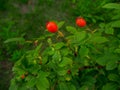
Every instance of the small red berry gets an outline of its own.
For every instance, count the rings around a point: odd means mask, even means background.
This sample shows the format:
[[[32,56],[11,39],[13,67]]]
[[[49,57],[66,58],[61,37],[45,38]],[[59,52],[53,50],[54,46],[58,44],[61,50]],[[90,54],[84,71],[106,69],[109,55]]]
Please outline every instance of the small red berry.
[[[56,23],[54,22],[48,22],[46,25],[47,30],[52,33],[54,33],[58,31],[58,27]]]
[[[80,17],[76,19],[76,25],[80,27],[85,27],[86,25],[86,20],[83,18]]]
[[[21,79],[24,79],[25,77],[24,73],[22,76],[21,74]]]
[[[71,74],[71,70],[69,70],[68,69],[67,74]]]

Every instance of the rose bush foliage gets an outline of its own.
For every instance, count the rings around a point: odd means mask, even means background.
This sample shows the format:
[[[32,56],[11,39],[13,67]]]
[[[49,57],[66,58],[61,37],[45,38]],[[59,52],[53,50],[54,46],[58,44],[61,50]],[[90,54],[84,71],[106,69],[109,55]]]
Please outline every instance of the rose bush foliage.
[[[117,31],[120,27],[120,20],[116,17],[118,19],[111,20],[111,22],[107,23],[104,22],[99,24],[97,27],[93,28],[87,24],[87,26],[83,27],[78,27],[77,25],[71,26],[65,26],[65,25],[65,21],[57,22],[58,30],[59,28],[58,32],[52,33],[51,33],[46,30],[46,32],[44,36],[40,36],[37,40],[37,42],[34,42],[35,48],[27,51],[26,52],[15,64],[13,68],[14,76],[15,77],[11,80],[11,84],[9,90],[119,90],[120,88],[120,39],[120,35],[118,31]],[[114,6],[114,4],[109,4],[103,7],[108,7],[109,8]],[[65,28],[63,32],[63,27],[64,26],[66,27]],[[23,42],[26,43],[26,41]]]

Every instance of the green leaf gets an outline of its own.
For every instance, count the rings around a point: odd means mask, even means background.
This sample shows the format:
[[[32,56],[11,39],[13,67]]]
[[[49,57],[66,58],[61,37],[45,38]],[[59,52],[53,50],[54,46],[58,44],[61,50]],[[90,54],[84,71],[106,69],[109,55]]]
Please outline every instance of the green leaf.
[[[95,36],[97,37],[92,38],[91,42],[100,44],[103,43],[107,42],[109,40],[107,38],[100,36]]]
[[[76,88],[73,84],[69,84],[71,85],[68,85],[69,90],[76,90]]]
[[[111,61],[109,61],[106,65],[106,70],[112,70],[116,68],[117,66],[117,64],[115,60]]]
[[[120,4],[116,3],[109,3],[105,5],[104,4],[103,8],[114,9],[120,9]]]
[[[67,57],[63,57],[63,58],[60,64],[58,65],[61,67],[63,67],[67,65],[71,65],[72,64],[72,60],[71,59]]]
[[[62,21],[57,24],[59,29],[62,27],[65,22],[63,21]]]
[[[112,20],[119,20],[120,16],[120,14],[115,14],[117,15],[112,16]]]
[[[120,84],[120,76],[116,74],[112,73],[113,74],[109,74],[108,79],[111,81],[119,82]]]
[[[120,54],[120,49],[117,49],[113,52],[118,53]]]
[[[67,26],[66,28],[68,32],[70,32],[72,34],[78,33],[77,32],[76,28],[75,28],[71,26]]]
[[[19,85],[18,90],[27,90],[29,88],[25,87],[28,85],[25,84],[21,84],[23,85]]]
[[[38,75],[36,86],[38,90],[48,90],[48,89],[50,85],[48,79],[47,80],[48,73],[42,72],[43,71],[39,72],[39,77]]]
[[[97,59],[96,60],[96,61],[98,64],[103,66],[106,65],[109,60],[109,56],[102,56]]]
[[[113,34],[114,33],[114,29],[112,28],[106,28],[105,33],[108,34]]]
[[[44,56],[49,55],[53,55],[55,51],[56,50],[52,47],[46,47],[46,48],[41,54]]]
[[[74,35],[73,35],[67,38],[70,39],[71,43],[81,44],[79,43],[86,38],[86,32],[84,31],[80,32],[79,32]]]
[[[4,43],[17,42],[15,41],[20,42],[25,42],[25,39],[20,37],[21,38],[11,38],[4,41]]]
[[[41,49],[42,44],[43,43],[39,44],[36,48],[34,52],[34,55],[32,56],[37,57],[38,56]]]
[[[82,83],[86,86],[91,87],[96,83],[96,79],[94,77],[90,76],[85,76],[85,78],[84,78]]]
[[[60,49],[64,46],[66,45],[62,42],[60,42],[55,44],[55,49]]]
[[[61,61],[61,55],[59,51],[55,51],[54,55],[52,57],[54,63],[59,63],[57,62]]]
[[[89,90],[88,87],[89,86],[83,86],[78,89],[80,90]]]
[[[72,0],[72,3],[75,3],[76,1],[77,0]]]
[[[64,56],[65,56],[69,54],[70,53],[72,52],[67,48],[63,48],[61,49],[60,50],[60,51],[63,57]]]
[[[58,75],[63,76],[66,74],[66,70],[59,70],[57,71]]]
[[[82,57],[87,56],[89,52],[89,49],[87,47],[83,46],[82,45],[79,52],[81,56]]]
[[[102,90],[118,90],[117,87],[117,85],[113,83],[107,83],[107,84],[103,86]]]
[[[47,63],[48,59],[48,57],[42,57],[42,63],[45,64]]]
[[[60,90],[69,90],[67,84],[63,82],[60,82],[59,85]]]
[[[12,79],[10,85],[9,90],[18,90],[18,86],[16,82],[15,83],[15,79]]]
[[[48,38],[47,41],[49,45],[52,45],[52,41],[51,38]]]
[[[111,26],[112,27],[120,28],[120,20],[116,20],[118,21],[113,21],[110,23],[109,23]]]
[[[28,89],[29,88],[34,87],[34,85],[36,85],[37,80],[34,76],[34,79],[33,77],[29,77],[29,82],[27,84]]]
[[[118,61],[119,59],[120,58],[115,55],[108,53],[106,54],[101,56],[97,59],[96,60],[97,63],[103,66],[107,65],[106,66],[106,69],[109,70],[114,69],[116,66],[117,59]],[[115,65],[115,66],[114,67],[114,65]]]

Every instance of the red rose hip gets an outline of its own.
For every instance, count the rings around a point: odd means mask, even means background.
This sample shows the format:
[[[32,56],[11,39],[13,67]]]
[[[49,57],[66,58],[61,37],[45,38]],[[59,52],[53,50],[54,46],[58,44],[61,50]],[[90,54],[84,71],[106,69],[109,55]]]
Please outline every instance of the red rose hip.
[[[86,25],[86,20],[83,18],[80,17],[76,19],[76,25],[80,27],[85,27]]]
[[[22,76],[21,74],[21,79],[24,79],[25,77],[24,73]]]
[[[71,70],[69,70],[68,69],[67,74],[71,74]]]
[[[52,33],[54,33],[58,31],[58,27],[56,23],[54,22],[48,22],[46,25],[47,30]]]

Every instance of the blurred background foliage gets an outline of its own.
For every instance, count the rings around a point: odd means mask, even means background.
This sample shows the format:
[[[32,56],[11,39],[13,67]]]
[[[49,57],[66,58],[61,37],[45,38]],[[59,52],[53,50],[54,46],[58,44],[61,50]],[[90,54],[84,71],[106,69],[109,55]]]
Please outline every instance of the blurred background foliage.
[[[4,41],[10,38],[19,37],[21,37],[28,41],[31,40],[36,40],[36,38],[42,36],[45,32],[45,28],[46,22],[50,20],[65,21],[68,25],[72,25],[75,26],[75,21],[76,17],[80,16],[84,17],[87,21],[88,25],[92,27],[92,28],[97,27],[99,23],[104,22],[106,23],[110,21],[112,16],[116,13],[111,10],[103,10],[102,6],[106,4],[107,3],[120,3],[120,1],[118,0],[71,0],[0,0],[0,90],[8,90],[10,80],[12,76],[12,74],[11,69],[14,64],[15,60],[16,62],[20,56],[24,53],[26,49],[29,49],[34,48],[33,43],[25,44],[17,42],[5,44]]]

